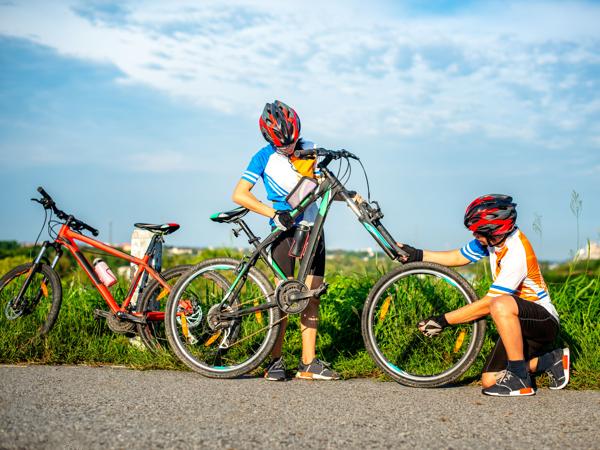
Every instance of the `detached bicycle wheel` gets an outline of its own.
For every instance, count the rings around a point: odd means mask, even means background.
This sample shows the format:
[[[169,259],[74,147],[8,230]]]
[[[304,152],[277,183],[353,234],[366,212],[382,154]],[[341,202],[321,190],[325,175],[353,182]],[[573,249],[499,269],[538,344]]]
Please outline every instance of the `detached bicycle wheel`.
[[[35,272],[31,274],[32,262],[14,268],[3,276],[0,280],[0,328],[2,335],[0,349],[6,345],[13,346],[18,343],[27,342],[34,338],[47,334],[52,328],[58,317],[62,300],[62,286],[58,275],[51,267],[42,263]],[[29,278],[29,284],[25,290],[21,292],[24,285]]]
[[[153,350],[164,349],[168,349],[168,343],[164,324],[165,310],[166,305],[170,291],[180,278],[193,266],[190,265],[181,265],[166,270],[161,273],[162,278],[171,286],[170,290],[151,278],[136,306],[136,312],[143,314],[146,318],[146,324],[137,324],[137,331],[142,341],[148,349]]]
[[[385,373],[402,384],[415,387],[437,387],[453,382],[466,372],[476,359],[484,340],[486,323],[484,319],[465,324],[450,326],[436,337],[428,338],[417,329],[418,322],[430,316],[448,312],[478,300],[471,286],[457,273],[438,264],[423,262],[407,264],[392,271],[382,277],[370,291],[362,313],[362,334],[368,353]]]
[[[217,378],[233,378],[249,372],[258,367],[270,352],[279,333],[280,311],[274,299],[274,290],[266,276],[252,266],[245,279],[241,279],[237,271],[241,261],[228,258],[215,258],[203,262],[195,266],[177,282],[169,297],[166,309],[165,325],[169,342],[174,353],[191,369],[205,376]],[[228,293],[233,284],[240,288]]]

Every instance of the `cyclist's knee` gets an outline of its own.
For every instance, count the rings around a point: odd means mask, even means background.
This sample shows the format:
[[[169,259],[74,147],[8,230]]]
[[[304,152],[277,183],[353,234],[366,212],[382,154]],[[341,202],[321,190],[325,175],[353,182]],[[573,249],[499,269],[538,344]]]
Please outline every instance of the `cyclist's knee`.
[[[309,289],[315,289],[321,286],[323,283],[324,278],[322,276],[312,275],[308,275],[306,279],[306,285],[307,285]]]
[[[512,296],[508,295],[502,295],[497,297],[493,298],[490,304],[490,313],[492,317],[496,316],[509,315],[514,315],[518,314],[518,308],[515,300]]]

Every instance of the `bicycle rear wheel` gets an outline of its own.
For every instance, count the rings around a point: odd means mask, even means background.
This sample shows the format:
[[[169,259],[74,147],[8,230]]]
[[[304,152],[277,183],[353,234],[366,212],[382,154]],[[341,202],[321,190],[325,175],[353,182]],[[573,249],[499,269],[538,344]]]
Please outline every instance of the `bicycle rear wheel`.
[[[172,288],[177,282],[192,266],[190,265],[180,265],[161,272],[161,276],[171,287],[171,289],[164,287],[156,280],[152,280],[145,288],[141,298],[136,305],[136,312],[143,314],[146,318],[146,324],[137,324],[137,331],[142,341],[148,349],[153,350],[164,349],[168,349],[168,341],[166,335],[164,323],[164,313],[169,293]]]
[[[2,337],[0,345],[0,353],[8,354],[9,348],[18,343],[27,342],[37,337],[43,336],[49,332],[58,318],[62,300],[62,289],[59,276],[51,267],[45,264],[40,264],[32,273],[33,263],[27,263],[12,269],[0,279],[0,330],[2,330]],[[23,293],[19,296],[22,288],[29,278],[29,284]]]
[[[279,333],[280,312],[274,299],[274,290],[267,277],[254,267],[248,271],[246,280],[241,279],[237,271],[241,261],[228,258],[215,258],[203,262],[193,267],[174,287],[170,294],[166,309],[165,325],[169,342],[174,353],[191,369],[205,376],[217,378],[232,378],[249,372],[258,367],[270,352]],[[222,303],[230,288],[234,284],[241,286],[237,295],[231,295]]]
[[[438,336],[431,338],[425,337],[417,328],[417,322],[430,316],[445,313],[473,302],[478,299],[471,286],[459,274],[438,264],[424,262],[407,264],[392,271],[381,278],[372,289],[365,304],[362,315],[362,332],[367,351],[381,369],[393,379],[405,385],[416,387],[436,387],[453,382],[466,372],[475,360],[483,344],[486,323],[484,318],[471,323],[452,326],[446,329]]]

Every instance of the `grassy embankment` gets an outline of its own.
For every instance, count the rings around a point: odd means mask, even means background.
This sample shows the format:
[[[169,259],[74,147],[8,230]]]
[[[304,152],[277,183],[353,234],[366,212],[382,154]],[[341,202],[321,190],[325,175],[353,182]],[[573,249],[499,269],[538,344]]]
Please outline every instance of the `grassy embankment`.
[[[128,336],[112,334],[104,322],[95,320],[92,313],[95,308],[105,308],[104,302],[79,271],[74,275],[66,263],[67,258],[62,259],[60,271],[63,276],[64,299],[62,309],[56,325],[48,337],[25,345],[16,343],[13,338],[0,330],[0,363],[31,362],[53,364],[121,364],[142,369],[164,368],[169,369],[183,369],[182,365],[165,350],[157,355],[130,345]],[[365,262],[359,256],[345,257],[328,261],[329,292],[322,301],[317,352],[345,377],[381,377],[380,372],[365,352],[360,330],[360,314],[364,300],[376,280],[390,265],[379,260],[377,266],[373,260]],[[600,388],[600,266],[597,262],[591,265],[584,263],[567,265],[546,273],[553,301],[561,316],[560,344],[566,344],[571,348],[573,364],[572,388]],[[298,320],[293,318],[286,334],[285,354],[288,367],[296,367],[301,348]],[[475,380],[482,368],[485,357],[492,347],[497,335],[493,327],[489,327],[483,350],[476,363],[464,377],[465,381]],[[483,265],[479,263],[470,274],[475,274],[474,285],[481,296],[490,284]],[[0,272],[5,273],[9,268],[27,260],[26,255],[18,255],[0,260]],[[235,253],[229,251],[205,252],[192,258],[196,261],[207,257]],[[179,257],[166,260],[166,267],[190,261],[190,257]],[[544,385],[543,376],[538,385]]]

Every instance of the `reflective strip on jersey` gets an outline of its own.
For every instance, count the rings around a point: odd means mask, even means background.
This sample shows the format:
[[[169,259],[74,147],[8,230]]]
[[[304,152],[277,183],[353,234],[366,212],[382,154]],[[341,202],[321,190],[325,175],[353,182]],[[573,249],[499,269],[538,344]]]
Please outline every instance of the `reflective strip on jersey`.
[[[473,239],[471,242],[467,243],[464,247],[460,249],[461,254],[472,262],[476,262],[486,256],[489,256],[489,253],[486,247],[481,244],[477,239]]]

